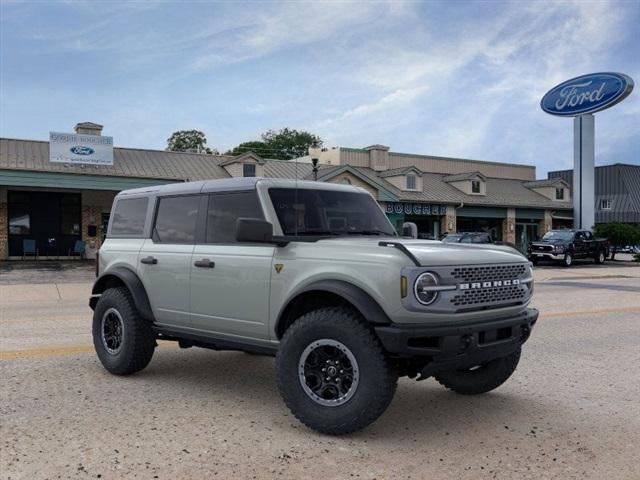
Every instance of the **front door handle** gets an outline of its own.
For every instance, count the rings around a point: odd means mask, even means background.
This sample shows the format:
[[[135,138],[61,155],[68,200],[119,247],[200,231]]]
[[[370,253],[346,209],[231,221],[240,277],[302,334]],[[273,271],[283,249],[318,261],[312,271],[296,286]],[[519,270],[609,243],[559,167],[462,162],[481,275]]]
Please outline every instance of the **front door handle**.
[[[194,266],[202,268],[213,268],[215,267],[215,263],[208,259],[203,259],[194,262]]]
[[[147,256],[147,257],[141,259],[140,262],[144,264],[157,264],[158,262],[158,261],[155,257],[151,256]]]

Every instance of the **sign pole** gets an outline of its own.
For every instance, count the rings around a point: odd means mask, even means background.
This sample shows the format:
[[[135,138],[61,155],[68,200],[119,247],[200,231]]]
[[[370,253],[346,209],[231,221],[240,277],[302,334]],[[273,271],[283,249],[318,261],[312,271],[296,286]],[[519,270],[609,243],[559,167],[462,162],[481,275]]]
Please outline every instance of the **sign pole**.
[[[595,224],[594,174],[595,160],[595,120],[591,113],[574,117],[574,164],[573,187],[574,219],[574,229],[591,229]]]

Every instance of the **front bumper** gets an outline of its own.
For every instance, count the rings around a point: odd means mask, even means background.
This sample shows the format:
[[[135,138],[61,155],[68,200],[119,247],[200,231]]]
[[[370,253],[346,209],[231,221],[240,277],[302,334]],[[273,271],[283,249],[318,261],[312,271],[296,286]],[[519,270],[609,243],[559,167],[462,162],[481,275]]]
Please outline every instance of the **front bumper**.
[[[529,258],[534,258],[551,260],[560,261],[564,259],[565,255],[565,253],[561,253],[543,252],[532,252],[529,254]]]
[[[419,358],[426,365],[421,371],[421,377],[425,378],[439,371],[470,367],[514,353],[528,338],[539,314],[537,309],[529,308],[517,315],[498,320],[449,325],[422,325],[418,326],[394,325],[374,327],[377,335],[386,350],[392,355],[407,358]]]

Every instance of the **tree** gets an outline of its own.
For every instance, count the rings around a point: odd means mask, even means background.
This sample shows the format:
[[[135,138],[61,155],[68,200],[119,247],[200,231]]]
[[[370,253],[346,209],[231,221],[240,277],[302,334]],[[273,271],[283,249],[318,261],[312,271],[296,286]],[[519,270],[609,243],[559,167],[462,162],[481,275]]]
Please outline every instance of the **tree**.
[[[250,150],[263,157],[286,160],[300,157],[307,155],[309,147],[314,146],[318,147],[322,145],[322,141],[320,137],[305,131],[299,131],[294,129],[284,128],[278,131],[270,130],[261,135],[262,141],[256,141],[244,142],[226,153],[230,155],[238,155]]]
[[[173,133],[169,139],[167,139],[167,151],[187,152],[191,152],[213,154],[219,153],[206,145],[207,141],[204,132],[197,130],[181,130]]]
[[[640,243],[640,227],[636,225],[621,223],[623,222],[609,222],[611,223],[600,224],[596,225],[594,231],[597,236],[607,238],[611,245],[611,260],[614,260],[617,250],[621,247],[628,245],[634,245]]]
[[[231,150],[227,151],[225,154],[234,156],[241,155],[247,152],[251,151],[262,157],[271,157],[267,153],[268,151],[264,142],[258,141],[247,141],[249,142],[244,142],[235,147]]]

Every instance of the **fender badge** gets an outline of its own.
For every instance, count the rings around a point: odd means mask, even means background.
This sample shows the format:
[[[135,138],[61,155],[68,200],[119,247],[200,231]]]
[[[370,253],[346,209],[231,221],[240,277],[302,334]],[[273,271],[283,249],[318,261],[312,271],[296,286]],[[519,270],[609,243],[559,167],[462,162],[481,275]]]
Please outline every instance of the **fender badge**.
[[[276,264],[274,264],[274,267],[277,273],[279,274],[282,270],[284,265],[280,263]]]

